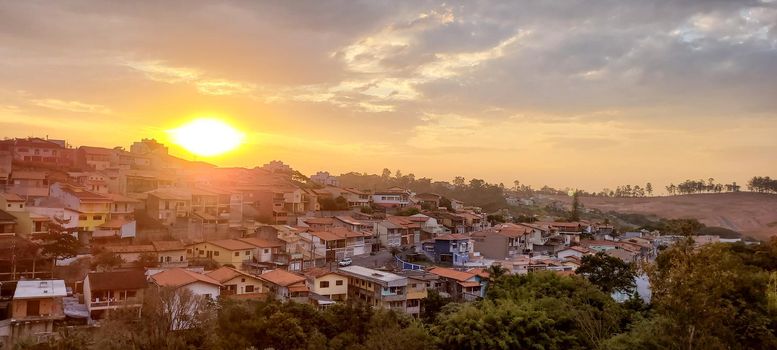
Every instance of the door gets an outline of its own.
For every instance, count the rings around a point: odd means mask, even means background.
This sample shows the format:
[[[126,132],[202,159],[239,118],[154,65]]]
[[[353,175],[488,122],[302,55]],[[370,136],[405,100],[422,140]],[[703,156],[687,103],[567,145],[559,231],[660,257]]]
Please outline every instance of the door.
[[[28,300],[27,302],[26,315],[29,316],[40,316],[40,301],[38,300]]]

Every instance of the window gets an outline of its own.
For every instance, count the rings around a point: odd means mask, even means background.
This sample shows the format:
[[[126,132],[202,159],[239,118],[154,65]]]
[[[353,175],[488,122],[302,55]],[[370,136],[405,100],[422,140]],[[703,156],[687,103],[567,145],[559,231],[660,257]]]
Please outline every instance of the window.
[[[264,254],[269,254],[270,253],[270,249],[264,249]]]
[[[87,216],[85,215],[79,215],[79,220],[87,220]]]
[[[320,281],[319,286],[321,288],[328,288],[329,286],[329,281]]]
[[[215,256],[219,256],[219,251],[214,251],[213,254]]]
[[[127,291],[126,294],[127,298],[132,298],[136,297],[136,291],[134,290],[129,290],[131,291]]]
[[[187,254],[191,254],[192,253],[192,249],[187,249]]]
[[[245,291],[246,293],[250,293],[254,292],[254,286],[252,285],[246,285],[245,287]]]
[[[235,256],[237,256],[235,257],[239,256],[239,252],[235,252],[234,255]]]
[[[343,284],[343,280],[337,280],[335,284],[338,286],[342,286]]]
[[[27,316],[40,316],[40,301],[38,300],[28,300],[26,306]]]
[[[241,278],[241,282],[245,282],[245,278]]]
[[[100,215],[94,215],[93,218],[95,220],[102,220],[102,216]]]
[[[211,294],[204,294],[204,297],[208,299],[212,299],[212,298]]]
[[[247,256],[250,255],[250,251],[245,251],[244,254],[245,255]]]

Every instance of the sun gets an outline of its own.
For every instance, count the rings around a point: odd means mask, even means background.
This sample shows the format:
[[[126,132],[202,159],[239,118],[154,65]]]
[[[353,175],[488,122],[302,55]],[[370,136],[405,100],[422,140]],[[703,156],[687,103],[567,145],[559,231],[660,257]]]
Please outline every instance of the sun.
[[[213,118],[200,118],[191,121],[175,129],[169,130],[172,137],[173,142],[179,145],[195,155],[206,157],[216,156],[232,150],[238,147],[244,138],[244,134],[223,121]]]

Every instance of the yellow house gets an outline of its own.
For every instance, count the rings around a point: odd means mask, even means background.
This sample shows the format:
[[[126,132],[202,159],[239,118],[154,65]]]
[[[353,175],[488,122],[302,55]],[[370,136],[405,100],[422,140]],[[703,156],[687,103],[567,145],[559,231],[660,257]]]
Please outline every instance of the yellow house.
[[[187,253],[191,259],[210,259],[222,265],[231,265],[242,271],[242,264],[247,261],[251,261],[254,248],[256,248],[252,245],[235,239],[225,239],[223,240],[215,240],[192,244],[187,246]]]
[[[324,298],[317,299],[318,303],[320,307],[325,307],[326,305],[347,300],[348,290],[348,277],[344,275],[329,270],[325,268],[315,268],[306,272],[305,276],[310,287],[310,292]]]
[[[93,231],[99,226],[107,222],[110,212],[110,208],[113,201],[108,197],[92,192],[86,190],[80,187],[61,183],[56,183],[51,186],[50,196],[59,199],[63,202],[66,209],[77,213],[77,227],[83,231]]]

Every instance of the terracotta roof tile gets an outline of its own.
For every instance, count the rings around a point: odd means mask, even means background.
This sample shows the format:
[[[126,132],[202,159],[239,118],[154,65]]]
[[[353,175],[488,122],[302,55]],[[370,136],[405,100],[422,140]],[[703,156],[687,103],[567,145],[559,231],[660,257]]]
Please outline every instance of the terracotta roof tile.
[[[435,267],[428,271],[441,277],[450,278],[459,281],[466,281],[477,275],[470,272],[460,271],[452,269],[440,267]]]
[[[206,275],[179,268],[174,268],[152,275],[151,278],[156,284],[161,286],[180,287],[197,282],[201,282],[221,286],[221,283],[214,279]]]
[[[143,289],[148,285],[144,272],[140,270],[127,270],[123,271],[101,272],[92,272],[88,274],[89,283],[91,291],[108,290],[120,290]]]
[[[265,273],[259,276],[259,278],[271,283],[281,286],[288,286],[297,283],[302,282],[306,279],[303,276],[280,269],[276,269]]]

